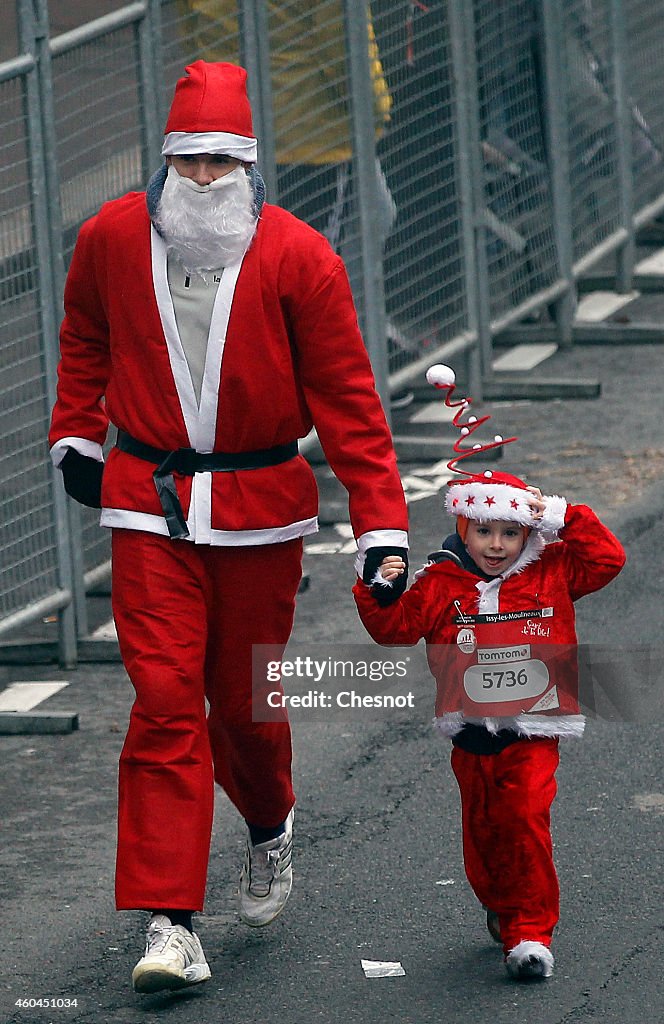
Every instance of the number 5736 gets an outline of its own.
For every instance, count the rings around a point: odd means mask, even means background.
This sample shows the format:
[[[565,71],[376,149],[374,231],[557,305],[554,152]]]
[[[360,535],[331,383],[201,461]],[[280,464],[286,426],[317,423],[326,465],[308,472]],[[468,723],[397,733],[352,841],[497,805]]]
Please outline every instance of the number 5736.
[[[526,670],[522,669],[517,672],[511,669],[505,670],[482,671],[482,685],[484,689],[507,687],[513,687],[517,685],[526,685],[528,681],[528,676]]]

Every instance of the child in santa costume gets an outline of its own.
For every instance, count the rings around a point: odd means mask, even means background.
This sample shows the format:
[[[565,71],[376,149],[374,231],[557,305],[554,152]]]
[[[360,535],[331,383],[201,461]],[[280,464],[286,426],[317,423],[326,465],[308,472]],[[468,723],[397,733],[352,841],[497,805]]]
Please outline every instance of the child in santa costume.
[[[315,476],[296,443],[315,426],[330,465],[350,494],[350,515],[365,575],[371,576],[389,550],[407,554],[406,507],[391,440],[360,331],[345,268],[324,237],[285,210],[264,201],[244,68],[196,60],[177,83],[162,150],[165,160],[146,188],[107,203],[81,229],[66,283],[57,398],[50,431],[52,461],[62,469],[66,492],[85,505],[101,507],[101,524],[112,529],[113,607],[122,659],[137,694],[120,760],[116,906],[152,911],[144,954],[133,971],[133,986],[140,993],[179,988],[208,980],[211,972],[192,926],[192,914],[203,907],[210,846],[215,782],[223,788],[247,824],[247,847],[238,892],[239,917],[252,928],[268,925],[283,910],[291,890],[293,804],[289,722],[255,722],[252,713],[252,645],[286,646],[292,627],[304,537],[318,530]],[[117,441],[105,462],[102,449],[110,423],[118,429]]]
[[[489,932],[503,947],[507,971],[515,978],[550,977],[554,963],[550,945],[559,910],[559,887],[552,856],[550,809],[556,790],[559,736],[581,736],[585,720],[579,709],[574,601],[608,584],[621,571],[625,558],[622,546],[586,505],[572,505],[560,496],[547,496],[510,474],[488,471],[451,480],[445,499],[446,510],[456,518],[457,529],[429,559],[409,590],[393,600],[389,586],[406,572],[399,555],[387,555],[372,583],[358,581],[353,589],[359,613],[370,635],[380,644],[411,645],[426,639],[428,663],[437,682],[436,727],[453,742],[452,765],[461,793],[464,861],[470,885],[486,910]],[[467,456],[508,443],[498,436],[489,445],[464,446],[463,442],[489,417],[467,417],[470,399],[451,403],[455,375],[448,367],[436,366],[429,370],[427,380],[446,391],[446,405],[457,409],[453,423],[461,432],[449,469],[461,473],[455,464]]]

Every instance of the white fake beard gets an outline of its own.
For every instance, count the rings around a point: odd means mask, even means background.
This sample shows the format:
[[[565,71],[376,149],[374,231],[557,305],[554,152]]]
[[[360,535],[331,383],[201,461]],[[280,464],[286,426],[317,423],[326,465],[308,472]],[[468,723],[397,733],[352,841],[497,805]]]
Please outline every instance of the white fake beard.
[[[182,176],[170,165],[155,219],[155,224],[166,242],[168,250],[179,260],[187,271],[199,274],[237,262],[249,247],[257,226],[257,220],[253,211],[253,194],[248,176],[242,166],[205,186],[198,185],[192,180]]]

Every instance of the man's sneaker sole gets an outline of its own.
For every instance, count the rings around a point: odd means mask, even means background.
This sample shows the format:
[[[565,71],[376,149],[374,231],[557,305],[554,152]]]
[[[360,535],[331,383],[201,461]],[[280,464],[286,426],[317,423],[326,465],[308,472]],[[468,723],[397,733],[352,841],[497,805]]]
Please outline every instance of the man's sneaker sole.
[[[134,991],[145,994],[166,990],[173,991],[204,982],[212,978],[208,964],[195,964],[180,972],[156,965],[147,965],[135,967],[132,977]]]
[[[245,914],[240,906],[238,912],[241,921],[246,925],[253,928],[260,928],[269,926],[275,920],[279,917],[285,908],[290,896],[290,888],[288,894],[286,897],[286,901],[276,910],[272,916],[264,920],[258,920],[250,917]]]

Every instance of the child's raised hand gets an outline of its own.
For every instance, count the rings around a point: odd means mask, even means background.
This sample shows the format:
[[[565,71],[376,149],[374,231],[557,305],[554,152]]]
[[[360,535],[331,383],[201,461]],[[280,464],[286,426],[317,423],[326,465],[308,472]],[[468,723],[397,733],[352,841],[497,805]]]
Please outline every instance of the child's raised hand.
[[[544,513],[546,509],[546,502],[540,489],[531,485],[526,488],[533,496],[529,503],[533,518],[535,521],[542,519]]]
[[[406,564],[400,556],[396,555],[389,555],[384,558],[379,567],[380,574],[386,581],[392,581],[398,578],[406,569]]]

